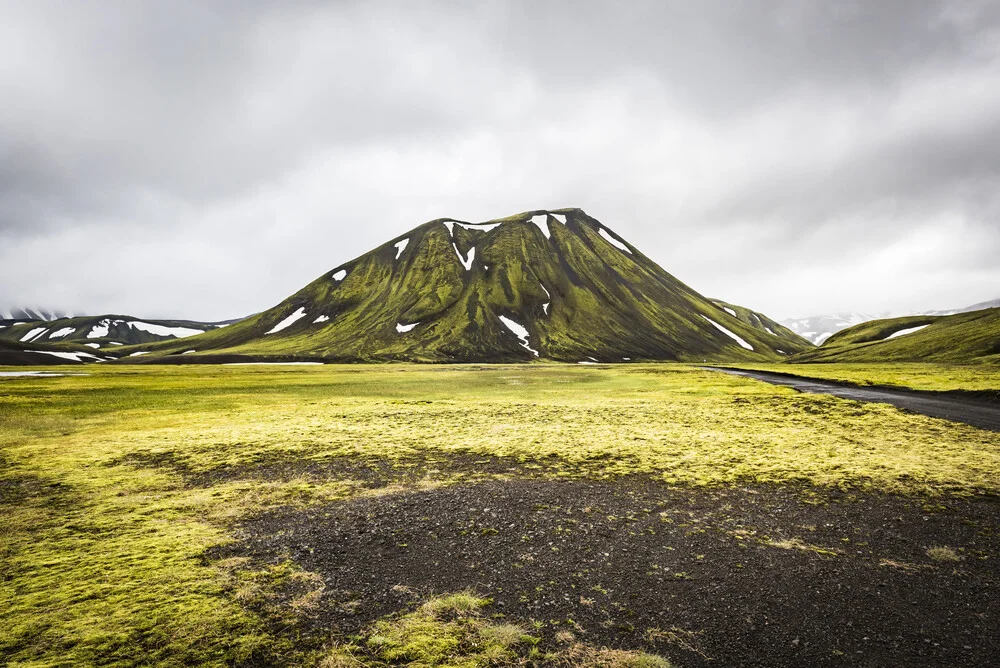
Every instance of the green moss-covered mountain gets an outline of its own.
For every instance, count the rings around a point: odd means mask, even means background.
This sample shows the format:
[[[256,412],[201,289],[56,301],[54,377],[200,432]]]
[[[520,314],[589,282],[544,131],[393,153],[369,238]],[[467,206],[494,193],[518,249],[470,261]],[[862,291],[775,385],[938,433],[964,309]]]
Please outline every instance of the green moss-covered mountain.
[[[233,361],[243,359],[355,361],[403,360],[437,362],[480,361],[508,362],[547,359],[575,362],[613,362],[633,360],[775,360],[812,344],[783,329],[753,327],[674,278],[605,226],[576,208],[533,212],[475,224],[445,218],[425,223],[365,254],[332,269],[273,308],[231,326],[177,342],[129,348],[124,353],[147,352],[139,361]]]
[[[915,361],[958,363],[989,363],[1000,364],[1000,308],[987,309],[944,316],[925,315],[876,320],[854,326],[834,334],[820,347],[798,355],[789,360],[795,362],[892,362]]]

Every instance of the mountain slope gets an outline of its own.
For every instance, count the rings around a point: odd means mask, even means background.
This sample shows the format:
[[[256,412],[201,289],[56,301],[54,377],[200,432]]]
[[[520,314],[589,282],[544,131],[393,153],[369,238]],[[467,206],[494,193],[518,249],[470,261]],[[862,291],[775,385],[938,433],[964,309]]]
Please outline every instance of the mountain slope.
[[[632,359],[683,360],[777,360],[788,341],[742,322],[664,271],[605,226],[576,208],[531,212],[477,224],[445,219],[427,222],[320,277],[275,307],[229,327],[178,342],[130,348],[124,352],[149,351],[140,361],[208,361],[242,359],[360,361],[526,361],[542,358],[572,362],[617,361]]]
[[[763,314],[744,307],[713,298],[711,302],[724,311],[735,317],[745,324],[776,338],[782,344],[773,344],[778,347],[777,352],[785,354],[791,354],[814,349],[814,343]]]
[[[985,362],[1000,363],[1000,307],[946,316],[911,316],[871,321],[844,330],[830,337],[820,348],[794,356],[792,362],[866,362],[917,361],[963,363]]]
[[[15,322],[0,319],[0,340],[31,344],[46,343],[51,344],[80,343],[95,348],[145,343],[177,339],[202,333],[225,325],[225,323],[205,323],[177,320],[142,320],[129,316],[104,315],[100,316],[68,317],[45,321]]]

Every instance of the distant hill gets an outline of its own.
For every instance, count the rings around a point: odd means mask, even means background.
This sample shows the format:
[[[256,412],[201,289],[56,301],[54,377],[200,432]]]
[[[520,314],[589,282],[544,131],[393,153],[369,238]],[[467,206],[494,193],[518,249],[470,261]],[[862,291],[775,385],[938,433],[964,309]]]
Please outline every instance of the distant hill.
[[[708,299],[667,273],[608,227],[579,209],[537,210],[476,224],[444,217],[421,225],[352,260],[336,266],[273,308],[231,326],[177,342],[129,347],[124,353],[148,352],[136,362],[179,361],[274,360],[488,362],[514,362],[544,359],[583,363],[646,360],[779,360],[786,353],[809,345],[786,331],[750,324]]]
[[[226,325],[226,323],[209,323],[181,320],[151,320],[119,315],[102,315],[98,316],[67,317],[42,321],[37,320],[26,322],[14,320],[0,320],[0,340],[31,344],[47,343],[52,344],[81,343],[93,348],[103,348],[178,339],[203,333]]]
[[[925,315],[876,320],[851,327],[832,336],[819,348],[796,355],[791,362],[869,362],[922,361],[960,363],[1000,363],[1000,308],[990,308],[945,316]]]
[[[851,312],[828,315],[820,315],[797,319],[785,319],[780,322],[791,331],[803,337],[816,345],[821,345],[832,335],[854,325],[884,317],[885,315],[875,315]]]
[[[970,312],[990,308],[996,308],[1000,307],[1000,298],[956,309],[949,310],[929,311],[919,315],[953,315],[953,314]]]
[[[870,314],[852,312],[829,315],[819,315],[796,319],[792,318],[780,321],[791,330],[818,345],[822,344],[834,334],[855,325],[871,321],[890,318],[890,313]],[[1000,298],[959,308],[920,312],[912,315],[950,315],[975,311],[989,308],[1000,307]]]

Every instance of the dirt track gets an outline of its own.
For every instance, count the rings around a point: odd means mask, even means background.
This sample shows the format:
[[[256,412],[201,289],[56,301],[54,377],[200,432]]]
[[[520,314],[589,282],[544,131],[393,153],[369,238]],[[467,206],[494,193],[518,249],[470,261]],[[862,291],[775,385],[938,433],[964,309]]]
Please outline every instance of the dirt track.
[[[770,372],[719,367],[700,367],[706,369],[754,379],[773,384],[791,387],[802,392],[828,394],[852,400],[890,404],[902,409],[930,416],[968,424],[985,430],[1000,431],[1000,404],[993,402],[966,397],[944,392],[929,392],[913,390],[866,387]]]

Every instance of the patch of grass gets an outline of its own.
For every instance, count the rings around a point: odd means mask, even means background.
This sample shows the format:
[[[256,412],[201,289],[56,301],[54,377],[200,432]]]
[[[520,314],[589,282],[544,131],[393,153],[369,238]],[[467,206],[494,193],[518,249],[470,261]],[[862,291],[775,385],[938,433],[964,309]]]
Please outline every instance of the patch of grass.
[[[643,652],[602,648],[596,648],[581,644],[576,644],[554,657],[553,664],[567,666],[584,666],[590,668],[671,668],[672,664],[666,659],[657,655]]]
[[[413,612],[395,619],[378,621],[365,642],[377,658],[392,662],[402,662],[412,666],[459,666],[471,668],[512,661],[517,655],[519,646],[533,647],[537,639],[528,635],[524,629],[512,624],[493,624],[482,617],[480,609],[490,602],[468,593],[460,593],[432,599]]]
[[[559,650],[542,654],[537,646],[541,638],[529,634],[523,627],[515,624],[493,622],[484,615],[484,609],[490,602],[467,591],[430,599],[412,612],[380,620],[354,645],[340,645],[332,648],[319,664],[320,668],[347,668],[351,666],[401,664],[418,668],[475,668],[500,665],[582,666],[596,668],[670,668],[671,664],[662,657],[644,652],[608,649],[577,642],[571,633],[564,631],[558,634],[558,641],[566,645]]]
[[[802,539],[794,538],[776,541],[772,540],[763,543],[771,547],[788,550],[796,550],[810,552],[823,556],[836,556],[839,554],[837,550],[818,546],[803,542]]]
[[[947,546],[933,546],[927,549],[926,553],[929,558],[938,562],[956,562],[961,560],[961,558],[957,552],[952,548]]]

